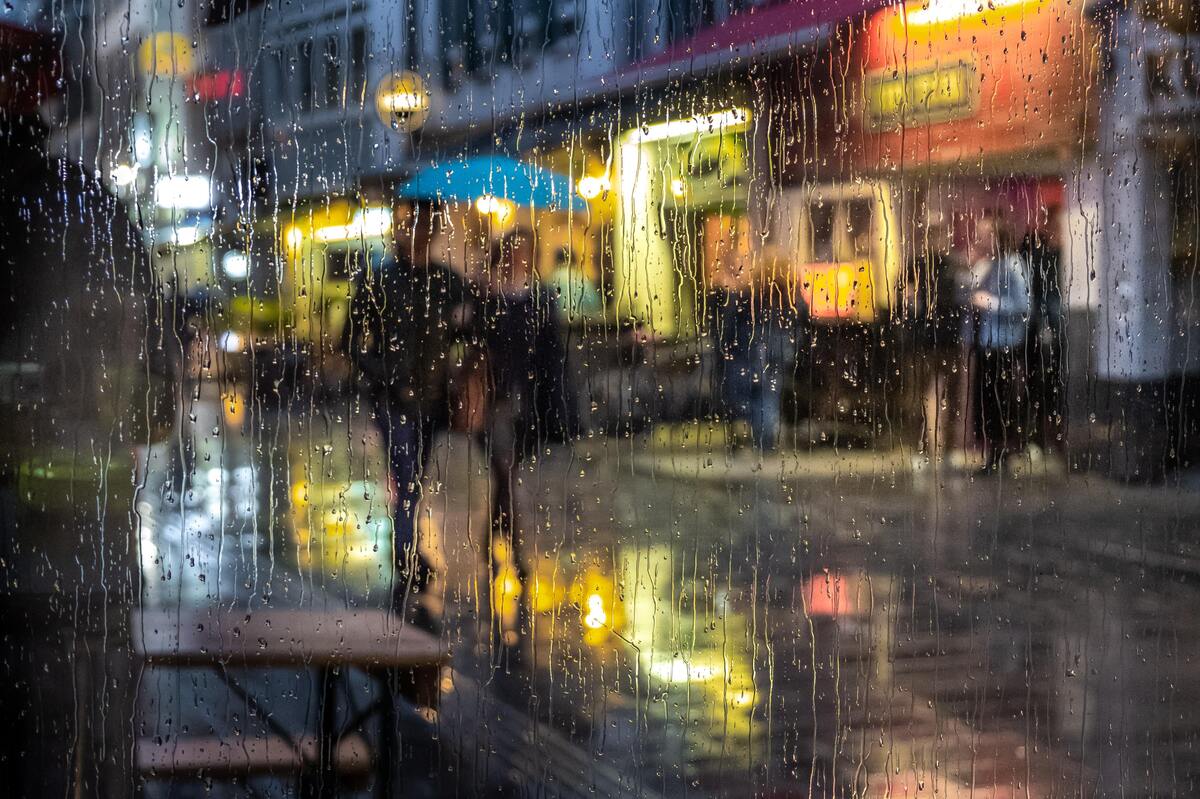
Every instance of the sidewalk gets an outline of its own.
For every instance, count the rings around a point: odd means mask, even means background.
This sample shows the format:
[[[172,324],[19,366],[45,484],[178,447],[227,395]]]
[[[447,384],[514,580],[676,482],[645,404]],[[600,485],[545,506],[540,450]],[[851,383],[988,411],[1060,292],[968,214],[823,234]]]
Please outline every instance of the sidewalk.
[[[511,551],[490,562],[486,455],[464,435],[436,440],[420,515],[422,545],[437,569],[429,593],[444,617],[442,637],[452,653],[433,739],[414,738],[417,751],[413,788],[478,793],[501,787],[566,796],[751,794],[767,787],[802,791],[815,771],[866,772],[875,791],[889,772],[882,759],[911,749],[921,757],[957,763],[966,786],[978,751],[1009,759],[1025,739],[1013,713],[1034,708],[1045,720],[1087,692],[1097,707],[1095,685],[1076,686],[1063,676],[1077,640],[1090,640],[1097,668],[1117,670],[1101,658],[1118,649],[1122,625],[1163,625],[1164,633],[1200,642],[1190,619],[1166,613],[1176,583],[1146,574],[1200,572],[1195,536],[1200,499],[1188,486],[1130,487],[1085,474],[1053,479],[971,478],[959,469],[915,469],[911,451],[872,448],[852,439],[764,456],[714,435],[594,438],[540,452],[518,469],[525,584],[510,578]],[[147,490],[165,504],[144,517],[155,525],[142,540],[160,547],[148,567],[148,595],[156,602],[380,603],[390,572],[387,482],[376,432],[362,413],[331,407],[275,420],[230,418],[216,404],[200,405],[182,452],[193,469],[183,487],[164,477]],[[183,673],[143,681],[149,730],[168,734],[183,725],[227,732],[256,729],[208,674]],[[255,684],[288,724],[302,725],[313,710],[311,676],[301,670],[267,675]],[[1047,770],[1031,791],[1041,796],[1059,778],[1074,731],[1062,728],[1031,766]],[[961,678],[1010,680],[1000,709],[962,689]],[[1077,612],[1114,592],[1119,624]],[[1024,670],[996,672],[988,656],[1027,652]],[[1133,667],[1119,673],[1133,691],[1162,692]],[[1092,743],[1090,768],[1119,751]],[[493,633],[517,632],[513,646],[498,647]],[[982,713],[990,727],[966,746]],[[1138,605],[1146,585],[1166,588]],[[890,729],[899,742],[875,744]],[[1158,716],[1144,722],[1157,735]],[[1025,700],[1026,683],[1040,692]]]
[[[699,422],[658,426],[631,447],[634,469],[643,474],[731,483],[764,478],[783,481],[804,480],[873,481],[910,479],[916,482],[969,480],[983,462],[977,453],[950,452],[936,462],[909,447],[876,445],[858,430],[836,435],[811,425],[786,431],[781,440],[797,442],[792,448],[784,444],[776,451],[764,453],[748,445],[748,430],[718,424]],[[1003,475],[1010,479],[1064,479],[1067,465],[1059,459],[1045,456],[1039,448],[1010,458]],[[579,450],[586,453],[589,446],[585,443]]]

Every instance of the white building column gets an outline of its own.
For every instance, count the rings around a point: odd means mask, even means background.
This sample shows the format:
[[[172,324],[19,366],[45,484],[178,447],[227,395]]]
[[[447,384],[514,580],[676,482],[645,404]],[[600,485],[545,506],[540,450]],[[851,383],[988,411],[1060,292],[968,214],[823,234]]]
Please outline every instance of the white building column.
[[[1172,307],[1169,266],[1170,200],[1163,188],[1166,182],[1165,170],[1154,157],[1139,148],[1114,154],[1105,162],[1085,171],[1088,179],[1080,181],[1085,199],[1082,205],[1096,210],[1096,222],[1082,220],[1088,235],[1071,237],[1072,252],[1069,297],[1073,304],[1083,298],[1094,310],[1093,347],[1096,378],[1117,382],[1144,382],[1163,378],[1168,374]],[[1079,279],[1094,274],[1094,280]]]

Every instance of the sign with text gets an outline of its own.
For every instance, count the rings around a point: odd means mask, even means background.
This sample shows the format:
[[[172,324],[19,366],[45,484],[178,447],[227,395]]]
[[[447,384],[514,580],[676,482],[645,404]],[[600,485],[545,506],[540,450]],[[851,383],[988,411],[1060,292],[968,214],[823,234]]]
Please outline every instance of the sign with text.
[[[979,79],[975,64],[968,56],[946,63],[934,61],[916,65],[906,71],[878,70],[867,75],[865,89],[865,114],[868,127],[877,130],[906,125],[932,124],[970,116],[976,111]]]

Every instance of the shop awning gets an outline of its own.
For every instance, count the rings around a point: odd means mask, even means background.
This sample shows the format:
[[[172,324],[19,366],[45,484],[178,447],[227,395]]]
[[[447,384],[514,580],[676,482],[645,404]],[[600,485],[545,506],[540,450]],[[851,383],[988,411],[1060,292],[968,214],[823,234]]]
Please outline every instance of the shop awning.
[[[792,0],[766,7],[755,6],[733,15],[727,21],[707,27],[692,37],[677,43],[663,52],[629,65],[617,74],[616,82],[620,88],[655,84],[690,75],[701,75],[723,68],[735,68],[750,61],[798,52],[820,44],[837,24],[878,8],[894,4],[895,0]]]

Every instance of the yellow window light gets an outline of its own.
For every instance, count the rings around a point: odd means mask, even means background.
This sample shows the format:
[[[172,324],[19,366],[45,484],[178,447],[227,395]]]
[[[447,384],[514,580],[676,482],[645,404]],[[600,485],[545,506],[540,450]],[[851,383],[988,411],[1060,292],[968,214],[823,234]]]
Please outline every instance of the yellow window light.
[[[284,231],[284,241],[287,248],[293,251],[299,250],[303,245],[305,236],[303,231],[299,226],[288,226]]]
[[[681,178],[672,178],[669,186],[671,195],[677,199],[681,199],[687,194],[687,187],[685,181]]]
[[[358,239],[383,237],[390,231],[392,222],[391,211],[385,207],[376,207],[357,210],[349,223],[324,226],[313,231],[313,240],[319,243],[325,243]]]

